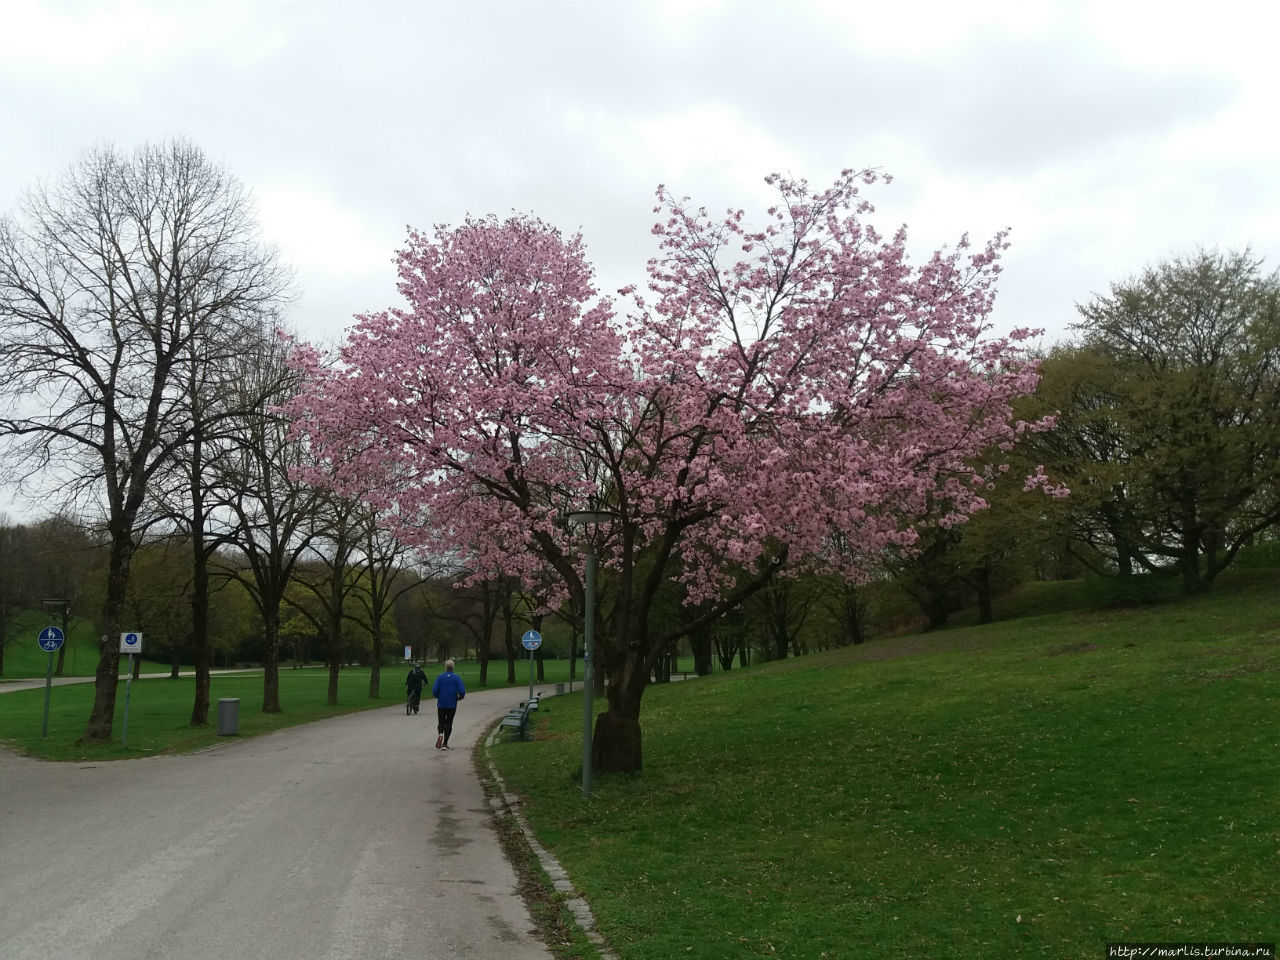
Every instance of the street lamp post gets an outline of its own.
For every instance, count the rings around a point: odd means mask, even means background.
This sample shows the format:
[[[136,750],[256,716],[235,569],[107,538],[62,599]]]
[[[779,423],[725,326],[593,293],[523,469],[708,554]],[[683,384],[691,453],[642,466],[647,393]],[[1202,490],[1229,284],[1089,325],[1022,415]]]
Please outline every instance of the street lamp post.
[[[588,528],[584,590],[584,657],[583,690],[582,794],[585,800],[590,798],[592,782],[592,735],[594,715],[593,699],[594,687],[594,640],[596,556],[591,528],[602,523],[607,523],[616,516],[608,511],[589,509],[569,512],[568,519],[570,525]]]

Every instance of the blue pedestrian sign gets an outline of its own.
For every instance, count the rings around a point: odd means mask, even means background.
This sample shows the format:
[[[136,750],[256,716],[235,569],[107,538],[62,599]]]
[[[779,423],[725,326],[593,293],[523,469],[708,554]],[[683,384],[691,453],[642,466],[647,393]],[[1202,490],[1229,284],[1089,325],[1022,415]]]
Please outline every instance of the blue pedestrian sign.
[[[42,649],[50,653],[55,652],[62,647],[65,639],[64,633],[61,628],[54,626],[48,626],[39,634],[38,641]]]
[[[136,654],[141,652],[142,646],[142,633],[130,632],[121,633],[120,644],[120,653],[125,654]]]
[[[540,633],[535,630],[528,630],[522,637],[521,641],[526,650],[533,651],[538,649],[542,641]]]

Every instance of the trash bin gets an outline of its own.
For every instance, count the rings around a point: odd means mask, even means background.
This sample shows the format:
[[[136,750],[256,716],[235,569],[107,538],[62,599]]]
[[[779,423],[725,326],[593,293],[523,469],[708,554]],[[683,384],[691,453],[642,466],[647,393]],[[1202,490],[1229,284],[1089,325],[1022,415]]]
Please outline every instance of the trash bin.
[[[555,691],[556,695],[563,695],[565,691],[565,684],[561,682],[555,684]]]
[[[225,698],[218,701],[217,729],[217,736],[238,735],[238,716],[239,698]]]

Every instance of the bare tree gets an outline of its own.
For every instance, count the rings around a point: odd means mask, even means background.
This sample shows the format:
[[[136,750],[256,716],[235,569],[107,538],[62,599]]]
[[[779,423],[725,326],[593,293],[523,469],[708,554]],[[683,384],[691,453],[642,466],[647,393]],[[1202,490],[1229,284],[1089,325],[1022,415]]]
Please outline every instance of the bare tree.
[[[462,626],[473,640],[479,667],[479,686],[486,686],[492,641],[496,623],[501,611],[502,577],[471,582],[465,587],[456,586],[467,578],[469,571],[456,568],[436,577],[433,582],[442,588],[436,602],[428,600],[428,608],[438,621]],[[445,659],[446,650],[442,645],[438,651],[441,659]]]
[[[764,633],[766,648],[771,659],[785,659],[797,641],[815,601],[813,594],[804,583],[795,579],[780,577],[753,597],[750,603]]]
[[[192,548],[190,577],[191,649],[196,678],[191,724],[200,727],[208,723],[212,653],[210,637],[211,562],[234,530],[234,511],[224,508],[219,486],[227,474],[239,474],[240,450],[262,438],[266,420],[276,419],[268,405],[279,401],[294,377],[274,359],[281,349],[274,330],[259,321],[273,317],[247,314],[230,318],[230,322],[194,340],[187,357],[181,387],[189,410],[190,440],[173,459],[172,468],[162,486],[162,511],[189,539]]]
[[[366,506],[362,506],[356,511],[360,541],[359,550],[363,555],[353,595],[365,612],[372,639],[371,667],[369,696],[376,699],[380,693],[380,678],[384,641],[384,625],[396,601],[409,590],[421,588],[425,580],[405,563],[410,557],[409,547],[379,522],[378,512]]]
[[[154,479],[192,439],[191,411],[184,385],[201,339],[244,315],[274,308],[287,285],[273,252],[260,245],[249,199],[241,185],[193,145],[182,140],[143,147],[128,157],[107,146],[90,151],[55,182],[29,191],[17,216],[0,220],[0,400],[0,435],[12,454],[5,464],[14,478],[27,481],[50,476],[67,482],[68,497],[85,512],[100,514],[110,545],[95,698],[84,737],[93,742],[111,738],[120,661],[113,639],[120,629],[133,552],[149,520],[148,491]]]
[[[329,678],[327,700],[330,705],[337,705],[339,673],[345,657],[344,626],[346,622],[360,623],[348,610],[348,600],[356,590],[358,558],[361,536],[359,517],[364,509],[357,499],[328,494],[312,517],[314,527],[308,539],[309,563],[295,567],[293,583],[303,589],[303,595],[314,602],[314,607],[294,600],[288,593],[285,597],[290,606],[312,623],[325,642]]]
[[[240,423],[228,448],[215,462],[218,501],[232,519],[226,538],[227,549],[215,572],[224,577],[237,579],[248,591],[262,619],[264,680],[262,712],[279,714],[279,656],[281,636],[281,608],[298,560],[309,548],[318,502],[317,491],[296,478],[294,471],[305,459],[305,446],[289,435],[289,425],[274,410],[274,406],[284,401],[298,385],[286,362],[287,347],[280,339],[257,341],[260,352],[246,352],[238,379],[243,395],[236,406]],[[253,397],[257,408],[244,401]]]

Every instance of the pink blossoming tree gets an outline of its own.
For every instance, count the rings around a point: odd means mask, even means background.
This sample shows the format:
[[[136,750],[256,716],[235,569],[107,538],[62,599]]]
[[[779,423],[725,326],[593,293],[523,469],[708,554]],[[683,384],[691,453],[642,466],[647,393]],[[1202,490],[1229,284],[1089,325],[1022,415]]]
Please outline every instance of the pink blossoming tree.
[[[479,576],[517,575],[554,605],[569,598],[582,610],[582,531],[569,528],[565,514],[593,502],[614,512],[616,521],[598,531],[597,552],[608,569],[615,615],[598,644],[597,665],[607,676],[607,710],[597,719],[593,762],[600,771],[641,769],[640,702],[652,668],[673,639],[651,623],[650,610],[663,583],[680,580],[692,605],[681,633],[735,605],[789,565],[823,564],[857,578],[849,557],[871,557],[889,544],[910,545],[920,522],[954,524],[981,507],[990,451],[1007,449],[1026,424],[1013,422],[1010,402],[1034,389],[1037,373],[1018,348],[1028,331],[992,338],[988,323],[1004,235],[973,251],[965,240],[915,267],[907,261],[904,230],[884,239],[864,221],[871,209],[858,192],[877,175],[847,170],[827,191],[773,175],[778,201],[760,226],[748,226],[740,210],[718,220],[659,189],[658,256],[648,264],[648,290],[624,317],[596,293],[580,236],[566,239],[542,221],[522,216],[473,220],[426,235],[414,231],[398,257],[399,287],[408,307],[360,316],[338,358],[297,351],[310,382],[293,413],[342,490],[360,493],[398,523],[397,536],[452,552]],[[834,531],[858,548],[837,555],[827,550]]]

